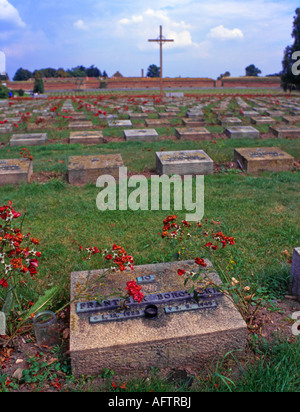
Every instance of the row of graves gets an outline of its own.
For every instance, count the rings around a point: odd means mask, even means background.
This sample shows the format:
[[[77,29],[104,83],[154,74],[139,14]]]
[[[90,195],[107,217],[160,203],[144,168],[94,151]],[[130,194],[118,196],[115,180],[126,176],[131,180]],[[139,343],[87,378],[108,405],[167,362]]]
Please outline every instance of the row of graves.
[[[233,97],[226,97],[221,100],[214,97],[202,99],[199,103],[184,97],[169,97],[160,102],[136,99],[134,110],[129,110],[128,99],[124,98],[114,102],[104,100],[82,104],[78,107],[85,111],[75,111],[71,99],[64,100],[60,110],[68,123],[66,127],[70,130],[69,143],[73,144],[92,145],[105,143],[104,130],[122,129],[125,141],[153,142],[160,139],[158,128],[164,127],[170,129],[173,120],[175,138],[182,140],[194,140],[198,141],[215,139],[216,135],[207,129],[207,114],[214,115],[224,132],[219,136],[232,139],[259,139],[261,134],[256,125],[268,125],[268,132],[279,138],[300,138],[300,128],[295,125],[300,122],[300,107],[298,99],[279,98],[274,101],[266,103],[265,98],[248,98],[247,102],[240,97],[235,97],[236,108],[227,110]],[[9,106],[10,102],[0,108],[0,126],[0,133],[13,133],[9,142],[10,147],[27,147],[47,144],[47,132],[15,133],[17,125],[31,113],[43,118],[42,126],[47,120],[51,123],[57,119],[57,112],[53,111],[54,102],[47,102],[38,110],[32,108],[35,103],[30,101]],[[279,147],[254,147],[249,148],[235,148],[232,158],[241,170],[252,173],[263,171],[279,171],[290,170],[293,166],[294,158]],[[156,171],[160,174],[204,174],[213,173],[213,160],[202,150],[186,151],[156,153]],[[121,155],[70,156],[68,164],[68,179],[71,184],[83,184],[96,181],[98,176],[111,172],[123,165]],[[0,184],[16,184],[30,181],[32,174],[32,164],[24,159],[1,159],[0,164]],[[99,118],[101,127],[89,120],[87,116]],[[244,125],[250,121],[254,125]],[[140,128],[142,122],[145,127]]]
[[[195,302],[194,295],[187,293],[182,278],[176,274],[179,268],[196,272],[195,261],[183,261],[136,266],[130,274],[115,272],[108,282],[112,291],[121,284],[134,278],[138,284],[143,286],[144,298],[140,304],[130,298],[126,304],[126,309],[120,311],[120,299],[112,299],[99,302],[96,298],[91,300],[75,300],[78,288],[87,289],[87,295],[98,296],[101,292],[97,287],[97,277],[101,276],[103,270],[76,272],[71,273],[71,302],[70,350],[74,375],[98,375],[104,368],[125,372],[145,371],[152,367],[169,368],[193,367],[196,363],[201,366],[218,356],[222,356],[234,350],[245,351],[247,338],[247,325],[231,301],[216,289],[206,288]],[[181,120],[181,127],[174,128],[177,139],[210,139],[210,133],[206,127],[205,110],[215,115],[228,138],[259,139],[260,133],[256,125],[269,124],[271,132],[277,137],[286,136],[300,137],[300,128],[293,125],[299,123],[300,100],[279,98],[272,105],[269,98],[257,97],[247,101],[236,96],[237,109],[228,109],[233,98],[206,97],[196,102],[183,96],[165,98],[157,103],[136,101],[136,111],[128,111],[128,99],[119,99],[117,103],[103,100],[88,104],[89,112],[106,124],[105,128],[122,128],[125,141],[154,141],[159,139],[157,126],[170,125],[171,119]],[[157,174],[204,175],[213,173],[213,160],[202,150],[182,150],[155,153]],[[109,155],[69,156],[68,175],[70,184],[95,183],[98,177],[104,174],[118,178],[118,171],[124,164],[120,154]],[[234,149],[234,159],[242,169],[253,173],[264,170],[277,171],[292,169],[294,158],[279,147],[252,147]],[[104,143],[103,128],[99,130],[84,111],[75,111],[71,98],[63,102],[61,109],[68,117],[70,134],[69,142],[87,145]],[[16,184],[24,181],[29,183],[32,173],[32,162],[28,159],[0,159],[0,184]],[[47,144],[47,133],[13,133],[8,145],[25,147]],[[0,118],[7,117],[9,111],[16,117],[22,108],[26,113],[33,102],[29,102],[23,107],[15,105],[9,108],[6,104],[0,108]],[[218,285],[221,279],[208,260],[209,277]],[[42,114],[52,119],[55,113],[50,111],[54,103],[45,102]],[[249,118],[253,125],[243,125],[244,120]],[[15,118],[4,125],[9,127]],[[182,118],[182,107],[187,108]],[[140,122],[144,122],[145,127],[139,128]],[[132,124],[138,118],[138,123]]]

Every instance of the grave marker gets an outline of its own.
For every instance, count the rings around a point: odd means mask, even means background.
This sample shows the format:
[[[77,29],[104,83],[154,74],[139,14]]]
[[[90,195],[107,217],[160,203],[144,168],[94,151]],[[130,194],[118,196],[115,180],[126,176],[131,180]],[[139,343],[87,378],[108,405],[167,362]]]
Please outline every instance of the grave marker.
[[[155,141],[159,139],[159,138],[158,134],[155,129],[135,129],[131,130],[125,130],[123,131],[125,139],[128,141]]]
[[[32,173],[32,162],[28,159],[4,159],[0,161],[0,186],[8,184],[12,184],[29,183],[31,179]]]
[[[242,317],[230,300],[214,289],[207,289],[199,298],[199,304],[189,298],[184,286],[184,281],[177,273],[178,268],[197,271],[194,261],[185,261],[148,265],[136,266],[133,271],[116,272],[108,276],[104,289],[99,290],[95,284],[86,292],[90,295],[108,294],[115,288],[124,288],[129,280],[152,275],[156,281],[142,287],[146,299],[141,304],[129,305],[127,309],[119,311],[115,307],[100,305],[95,301],[87,302],[71,303],[70,350],[73,375],[97,375],[105,368],[121,372],[143,371],[151,367],[166,368],[192,367],[196,364],[204,365],[211,362],[214,358],[221,357],[232,350],[245,350],[247,335],[247,327]],[[103,271],[99,270],[87,272],[72,272],[71,277],[71,301],[75,296],[75,290],[86,285],[87,280],[92,283]],[[154,302],[157,307],[157,318],[148,319],[145,314],[146,304]],[[217,285],[221,280],[208,260],[207,267],[211,269],[209,276]],[[85,312],[77,309],[90,309]]]
[[[204,175],[213,173],[213,160],[202,150],[192,150],[188,151],[181,151],[159,152],[156,153],[156,170],[160,175],[164,174],[168,175],[172,174],[181,175]]]
[[[230,138],[234,138],[238,139],[245,138],[255,139],[260,137],[260,135],[259,131],[251,126],[231,126],[225,129],[225,134]]]
[[[290,282],[291,292],[300,302],[300,247],[294,249],[292,261],[291,272],[291,280]]]
[[[23,147],[30,146],[43,145],[46,143],[47,139],[47,134],[45,133],[36,133],[28,134],[30,133],[26,134],[14,134],[11,139],[10,141],[10,145],[11,147],[18,146],[25,146]]]
[[[255,173],[261,171],[274,171],[274,172],[291,170],[293,166],[294,158],[277,147],[262,147],[260,148],[240,148],[234,150],[234,161],[238,162],[239,165],[249,173]]]
[[[206,129],[207,128],[201,127],[193,127],[195,128],[189,127],[185,127],[187,128],[176,128],[175,131],[175,136],[182,140],[191,138],[191,139],[195,138],[196,139],[203,140],[207,140],[211,139],[211,132]]]
[[[74,143],[85,144],[99,144],[104,142],[102,131],[83,131],[79,132],[73,132],[70,134],[69,141],[70,144]]]
[[[68,166],[68,179],[70,184],[79,184],[96,183],[99,176],[104,175],[109,175],[113,176],[117,181],[119,177],[119,168],[124,166],[121,155],[119,154],[111,154],[109,155],[79,156],[73,156],[69,157]]]
[[[300,137],[300,128],[299,128],[295,126],[290,126],[286,125],[288,126],[281,126],[271,127],[270,125],[269,131],[279,138],[292,137]]]

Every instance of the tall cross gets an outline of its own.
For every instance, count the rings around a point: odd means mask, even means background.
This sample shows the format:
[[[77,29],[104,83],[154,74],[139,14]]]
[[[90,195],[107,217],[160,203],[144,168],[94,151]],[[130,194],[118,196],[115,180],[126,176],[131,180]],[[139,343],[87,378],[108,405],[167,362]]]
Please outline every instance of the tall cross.
[[[162,26],[160,26],[160,36],[156,39],[150,39],[147,41],[151,42],[155,42],[159,43],[160,47],[160,95],[163,96],[163,64],[162,51],[162,47],[164,43],[168,42],[172,42],[175,40],[169,39],[165,39],[162,34]]]

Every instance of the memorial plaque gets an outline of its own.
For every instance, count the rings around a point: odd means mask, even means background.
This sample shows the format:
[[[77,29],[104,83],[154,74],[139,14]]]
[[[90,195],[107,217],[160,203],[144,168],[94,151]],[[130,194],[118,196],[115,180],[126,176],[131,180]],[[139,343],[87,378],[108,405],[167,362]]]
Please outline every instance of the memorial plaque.
[[[158,134],[155,129],[135,129],[131,130],[125,130],[123,131],[125,139],[128,141],[155,141],[159,139],[159,138]]]
[[[47,134],[45,133],[33,133],[31,134],[14,134],[11,139],[10,141],[10,145],[11,147],[18,146],[24,146],[22,147],[30,146],[43,145],[46,143],[47,139]]]
[[[188,151],[156,152],[156,170],[160,175],[164,174],[169,175],[173,174],[180,175],[204,175],[213,173],[213,160],[202,150],[192,150]]]
[[[205,122],[204,120],[200,120],[191,118],[192,119],[182,119],[182,124],[187,127],[198,127],[205,126]]]
[[[108,122],[108,126],[111,127],[132,127],[132,122],[129,120],[109,120]]]
[[[269,130],[272,133],[277,137],[279,138],[292,137],[300,137],[300,128],[299,128],[295,126],[287,126],[289,125],[285,126],[270,127]]]
[[[260,137],[260,135],[259,131],[251,126],[231,126],[225,129],[225,134],[230,138],[234,138],[238,139],[245,138],[255,139]]]
[[[159,127],[170,126],[170,123],[168,119],[146,119],[145,122],[146,126],[149,127]]]
[[[285,116],[282,118],[283,122],[284,122],[288,124],[300,124],[300,116]]]
[[[102,131],[83,131],[79,132],[73,132],[70,134],[69,141],[70,144],[76,143],[81,144],[99,144],[104,142]]]
[[[134,119],[136,120],[141,119],[143,120],[148,118],[148,114],[146,113],[130,113],[130,119]]]
[[[254,116],[250,119],[253,124],[275,124],[276,122],[277,121],[269,116]]]
[[[29,183],[32,175],[32,162],[28,159],[5,159],[0,161],[0,186],[8,184],[12,184]]]
[[[70,123],[69,124],[69,129],[80,129],[91,128],[93,127],[93,123],[90,121],[74,121]]]
[[[69,157],[68,168],[68,179],[70,184],[79,184],[96,183],[99,176],[104,175],[110,175],[117,179],[119,178],[119,168],[124,166],[121,155],[119,154],[111,154],[107,155],[81,156],[73,156]]]
[[[211,139],[211,132],[206,129],[207,128],[201,127],[187,127],[183,128],[176,128],[175,131],[175,136],[182,140],[189,139],[207,140]]]
[[[247,338],[247,327],[242,317],[230,300],[224,295],[200,298],[199,302],[182,300],[174,303],[168,300],[173,291],[184,291],[184,279],[176,273],[179,268],[196,271],[198,267],[193,260],[149,265],[136,266],[133,271],[117,272],[108,275],[105,283],[101,287],[94,281],[102,274],[103,270],[71,273],[71,300],[70,329],[70,350],[73,375],[97,375],[105,368],[122,373],[147,370],[151,367],[167,368],[192,367],[196,364],[204,365],[232,350],[245,350]],[[118,310],[110,308],[97,313],[77,313],[76,308],[80,302],[73,302],[77,290],[86,287],[87,296],[100,294],[107,295],[115,288],[124,290],[128,281],[151,275],[156,277],[156,292],[151,295],[165,296],[166,300],[155,304],[158,309],[156,318],[152,319],[145,318],[145,304]],[[218,285],[222,282],[209,261],[207,261],[208,276]]]
[[[234,150],[234,161],[238,162],[240,166],[248,172],[253,173],[261,171],[274,171],[274,172],[290,170],[293,166],[294,158],[277,147],[262,147],[260,148],[242,148]]]
[[[242,124],[242,120],[236,117],[227,117],[220,120],[220,124],[224,127],[234,126],[238,126]]]

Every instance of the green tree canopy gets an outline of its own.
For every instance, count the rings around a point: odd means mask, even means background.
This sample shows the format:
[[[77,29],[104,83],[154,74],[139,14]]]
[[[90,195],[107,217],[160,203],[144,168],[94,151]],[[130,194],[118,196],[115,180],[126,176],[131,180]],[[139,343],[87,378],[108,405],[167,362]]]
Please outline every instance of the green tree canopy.
[[[156,77],[160,77],[160,67],[159,67],[154,64],[152,64],[148,67],[147,72],[147,77],[155,78]]]
[[[297,71],[299,71],[299,64],[295,64],[297,63],[295,58],[293,58],[293,54],[298,51],[300,51],[300,8],[297,8],[295,12],[296,14],[294,17],[292,36],[294,39],[294,44],[285,48],[283,61],[282,62],[281,83],[282,86],[285,91],[289,89],[290,90],[295,89],[300,90],[300,74],[297,74]],[[296,71],[292,69],[295,67]]]
[[[260,73],[261,75],[261,70],[257,68],[254,64],[252,64],[250,65],[245,68],[246,76],[255,76],[257,77]]]
[[[19,68],[16,72],[13,78],[13,81],[25,81],[31,78],[33,78],[33,73],[28,70],[21,68]]]

